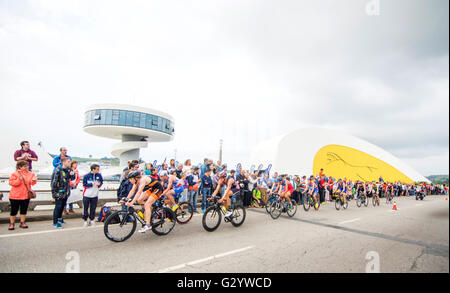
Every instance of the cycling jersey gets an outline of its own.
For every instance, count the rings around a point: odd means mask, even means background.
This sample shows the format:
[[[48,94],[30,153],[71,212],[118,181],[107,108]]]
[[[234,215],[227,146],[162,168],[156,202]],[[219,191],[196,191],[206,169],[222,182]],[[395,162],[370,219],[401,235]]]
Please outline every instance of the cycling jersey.
[[[148,177],[151,179],[150,183],[145,186],[143,191],[147,193],[148,195],[153,197],[156,200],[160,198],[163,191],[163,186],[162,186],[160,181],[152,177]]]

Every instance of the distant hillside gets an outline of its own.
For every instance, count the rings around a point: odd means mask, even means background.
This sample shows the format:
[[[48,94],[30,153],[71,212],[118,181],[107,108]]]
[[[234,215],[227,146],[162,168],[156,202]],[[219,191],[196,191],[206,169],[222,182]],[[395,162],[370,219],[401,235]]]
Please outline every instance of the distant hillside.
[[[426,177],[435,184],[449,184],[449,175],[431,175],[429,176]]]
[[[73,160],[75,160],[79,162],[97,162],[103,164],[109,164],[112,166],[119,166],[120,160],[117,158],[106,158],[108,157],[100,158],[83,158],[79,157],[71,156]],[[53,159],[56,155],[50,154],[50,155]]]

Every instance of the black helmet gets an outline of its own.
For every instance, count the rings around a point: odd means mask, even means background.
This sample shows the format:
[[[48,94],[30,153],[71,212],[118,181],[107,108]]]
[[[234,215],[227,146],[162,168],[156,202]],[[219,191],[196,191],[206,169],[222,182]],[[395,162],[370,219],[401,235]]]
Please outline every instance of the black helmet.
[[[137,177],[141,177],[141,175],[140,171],[136,171],[138,170],[134,171],[133,171],[128,174],[128,179],[136,178]]]

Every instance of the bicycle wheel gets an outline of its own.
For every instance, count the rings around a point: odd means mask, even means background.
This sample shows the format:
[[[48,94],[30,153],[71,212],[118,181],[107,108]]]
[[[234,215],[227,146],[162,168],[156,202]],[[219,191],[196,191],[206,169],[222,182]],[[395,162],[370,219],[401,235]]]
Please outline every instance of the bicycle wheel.
[[[137,223],[135,216],[125,211],[115,211],[105,219],[104,228],[104,233],[107,238],[108,239],[114,242],[122,242],[130,238],[134,233],[136,229]]]
[[[235,205],[237,206],[233,209],[232,214],[230,217],[231,219],[231,223],[234,227],[238,227],[244,223],[246,217],[246,213],[245,208],[241,205]]]
[[[186,224],[192,219],[193,215],[193,208],[191,203],[187,202],[182,202],[178,204],[179,206],[175,213],[176,213],[176,219],[177,223],[182,224]]]
[[[287,213],[289,217],[293,217],[296,213],[297,209],[297,204],[295,200],[291,200],[292,208],[291,206],[290,210],[288,206]]]
[[[342,203],[344,204],[342,205],[344,209],[347,209],[348,207],[348,201],[344,202],[346,203]]]
[[[280,200],[275,200],[271,205],[270,210],[270,214],[273,219],[276,219],[281,215],[282,211],[282,205]]]
[[[210,206],[205,212],[202,218],[202,223],[203,227],[206,231],[211,232],[217,229],[221,223],[222,215],[219,209],[215,206]]]
[[[366,196],[364,199],[364,206],[367,207],[369,203],[369,200]]]
[[[311,200],[309,195],[307,196],[305,196],[303,204],[303,207],[305,211],[309,211],[310,207],[311,207],[310,203],[310,199]]]
[[[314,204],[314,208],[317,212],[319,210],[320,206],[321,205],[320,200],[316,199],[316,202]]]
[[[266,212],[270,214],[270,206],[273,201],[273,198],[271,197],[269,197],[266,202],[265,205]]]
[[[338,198],[336,198],[335,202],[335,206],[336,210],[340,210],[341,204],[341,200],[339,196]]]
[[[376,197],[374,197],[376,196],[372,197],[372,202],[373,206],[376,206]]]
[[[361,207],[362,203],[360,198],[358,198],[357,200],[356,198],[356,203],[358,207]]]
[[[171,209],[166,207],[161,207],[163,208],[159,208],[152,213],[151,226],[152,224],[152,232],[159,236],[166,235],[170,233],[174,227],[176,222],[176,218],[175,214]]]

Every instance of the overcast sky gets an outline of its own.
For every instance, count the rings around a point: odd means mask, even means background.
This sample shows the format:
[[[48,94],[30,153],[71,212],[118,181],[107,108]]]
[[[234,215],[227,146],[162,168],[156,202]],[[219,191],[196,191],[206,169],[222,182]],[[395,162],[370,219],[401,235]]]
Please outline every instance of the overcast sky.
[[[264,140],[305,126],[319,126],[338,129],[367,140],[385,149],[405,161],[424,175],[449,174],[449,0],[380,0],[379,16],[368,16],[366,9],[369,0],[265,1],[261,0],[147,1],[42,1],[0,0],[0,125],[34,142],[41,141],[49,153],[57,153],[60,146],[66,146],[72,155],[110,156],[112,140],[94,137],[82,131],[85,107],[95,103],[127,103],[158,109],[175,117],[176,136],[173,142],[152,144],[140,153],[143,159],[150,161],[173,157],[175,148],[179,162],[189,157],[198,162],[206,156],[217,160],[220,137],[224,139],[224,161],[233,164],[246,161],[255,145]]]

